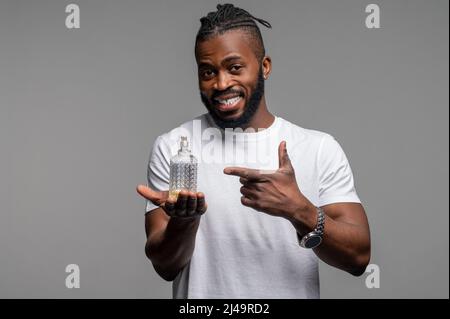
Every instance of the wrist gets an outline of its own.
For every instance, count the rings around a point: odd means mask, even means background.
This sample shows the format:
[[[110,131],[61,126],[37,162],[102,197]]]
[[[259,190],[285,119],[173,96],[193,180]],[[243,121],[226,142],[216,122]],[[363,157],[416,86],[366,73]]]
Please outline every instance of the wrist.
[[[307,205],[299,206],[297,207],[291,216],[290,221],[298,233],[302,236],[314,230],[317,225],[317,207],[308,201]]]
[[[304,248],[310,249],[318,247],[322,243],[323,239],[324,230],[325,222],[325,214],[322,208],[316,206],[317,214],[317,224],[313,231],[311,231],[306,234],[302,235],[297,232],[297,236],[299,245]]]

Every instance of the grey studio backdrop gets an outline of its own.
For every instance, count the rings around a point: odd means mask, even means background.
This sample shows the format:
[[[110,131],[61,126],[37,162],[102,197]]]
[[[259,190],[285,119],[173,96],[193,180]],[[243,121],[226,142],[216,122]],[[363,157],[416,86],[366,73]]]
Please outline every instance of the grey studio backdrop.
[[[135,191],[135,185],[146,182],[146,169],[149,152],[156,136],[206,111],[199,98],[193,53],[194,39],[201,16],[215,9],[216,1],[72,1],[80,6],[80,28],[68,30],[65,25],[67,1],[2,1],[0,5],[0,133],[1,138],[0,245],[0,298],[171,298],[171,284],[159,278],[144,253],[144,201]],[[276,114],[301,126],[327,132],[335,136],[346,152],[354,173],[357,190],[367,211],[372,235],[372,263],[380,268],[380,288],[366,288],[366,274],[357,278],[320,263],[321,298],[449,298],[448,159],[448,1],[397,0],[393,1],[321,0],[299,1],[234,1],[256,16],[271,21],[273,30],[262,29],[268,53],[273,58],[273,73],[265,85],[269,108]],[[370,2],[380,5],[381,28],[367,30],[365,8]],[[80,268],[80,288],[68,289],[65,285],[67,264],[77,264]]]

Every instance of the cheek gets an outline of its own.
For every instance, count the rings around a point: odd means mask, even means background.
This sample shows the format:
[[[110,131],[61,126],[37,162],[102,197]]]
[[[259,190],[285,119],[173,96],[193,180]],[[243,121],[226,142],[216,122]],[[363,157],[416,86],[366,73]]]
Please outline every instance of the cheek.
[[[245,74],[241,77],[240,76],[240,81],[241,85],[245,88],[246,92],[246,99],[248,99],[252,93],[253,93],[257,86],[259,73],[254,70],[253,70]]]
[[[198,82],[199,90],[202,91],[206,91],[207,86],[205,81],[203,81],[199,79],[198,78]]]
[[[199,81],[199,90],[200,92],[208,97],[212,96],[211,95],[211,90],[210,85],[207,84],[201,81]]]

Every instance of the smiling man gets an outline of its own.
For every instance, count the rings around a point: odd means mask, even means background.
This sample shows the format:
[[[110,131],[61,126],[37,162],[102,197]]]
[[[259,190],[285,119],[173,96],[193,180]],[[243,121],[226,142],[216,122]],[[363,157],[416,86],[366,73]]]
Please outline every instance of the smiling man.
[[[195,55],[198,67],[198,79],[201,98],[208,112],[180,126],[192,133],[198,120],[203,128],[213,128],[221,132],[232,129],[236,139],[217,138],[207,142],[222,150],[232,145],[232,149],[257,155],[261,145],[267,145],[269,153],[257,158],[256,162],[243,163],[233,158],[214,164],[198,161],[198,189],[202,191],[196,193],[181,191],[176,202],[168,198],[170,159],[174,152],[169,132],[159,136],[153,146],[148,165],[148,186],[140,185],[136,189],[147,201],[145,222],[147,238],[145,251],[160,277],[173,282],[173,298],[319,298],[318,260],[357,276],[364,272],[370,258],[370,241],[369,228],[364,209],[355,190],[352,172],[347,157],[337,141],[327,133],[303,128],[269,112],[264,93],[264,85],[271,72],[271,59],[266,55],[262,38],[256,22],[271,28],[268,22],[254,17],[246,11],[229,4],[217,5],[217,10],[200,19],[201,25],[196,38]],[[192,141],[199,146],[206,142],[202,139]]]

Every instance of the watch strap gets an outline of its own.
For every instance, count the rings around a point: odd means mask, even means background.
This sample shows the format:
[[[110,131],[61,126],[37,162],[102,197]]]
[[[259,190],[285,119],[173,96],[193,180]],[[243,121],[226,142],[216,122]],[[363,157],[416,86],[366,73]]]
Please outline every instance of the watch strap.
[[[310,237],[314,235],[314,236],[318,236],[322,237],[324,232],[325,214],[322,208],[320,207],[316,207],[317,213],[317,222],[316,226],[314,230],[302,236],[297,232],[297,236],[299,245],[303,247],[305,247],[305,245],[304,241],[308,239]]]

